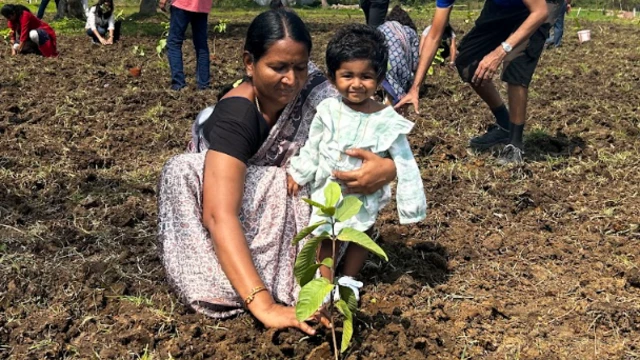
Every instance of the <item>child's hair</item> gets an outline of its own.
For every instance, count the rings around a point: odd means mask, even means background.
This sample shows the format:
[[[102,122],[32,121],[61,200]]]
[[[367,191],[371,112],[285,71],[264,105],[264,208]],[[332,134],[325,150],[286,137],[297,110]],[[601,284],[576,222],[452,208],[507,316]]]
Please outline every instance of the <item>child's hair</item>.
[[[445,27],[443,35],[443,39],[448,39],[452,38],[454,30],[449,22],[448,21]]]
[[[402,9],[400,5],[395,5],[386,17],[385,21],[396,21],[402,25],[407,26],[417,32],[417,28],[407,12]]]
[[[0,14],[6,18],[8,19],[9,17],[13,15],[17,15],[19,19],[24,11],[31,13],[29,9],[22,5],[14,4],[5,4],[0,10]]]
[[[378,30],[368,25],[355,23],[347,25],[339,29],[329,42],[326,51],[326,63],[330,79],[335,81],[336,72],[341,66],[345,62],[357,60],[369,60],[377,75],[377,81],[381,82],[384,78],[387,70],[388,52],[384,35]]]
[[[101,17],[106,18],[110,18],[114,10],[114,5],[113,0],[99,0],[97,4],[96,5],[96,14]],[[101,6],[105,4],[108,5],[109,9],[108,11],[104,12]]]

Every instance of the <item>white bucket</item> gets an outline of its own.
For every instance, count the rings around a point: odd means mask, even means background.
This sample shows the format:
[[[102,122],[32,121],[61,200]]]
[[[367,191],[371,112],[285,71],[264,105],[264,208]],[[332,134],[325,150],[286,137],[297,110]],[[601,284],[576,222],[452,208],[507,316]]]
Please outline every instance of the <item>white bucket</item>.
[[[583,43],[591,40],[591,31],[589,30],[581,30],[577,32],[579,39],[580,43]]]

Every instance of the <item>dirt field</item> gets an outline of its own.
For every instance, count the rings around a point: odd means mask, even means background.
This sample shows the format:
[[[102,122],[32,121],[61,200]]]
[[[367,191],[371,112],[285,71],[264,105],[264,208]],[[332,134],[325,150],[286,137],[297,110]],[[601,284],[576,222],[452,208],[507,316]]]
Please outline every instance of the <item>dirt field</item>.
[[[399,226],[394,205],[387,208],[381,218],[382,246],[390,256],[389,264],[371,258],[362,275],[365,284],[354,344],[346,359],[640,359],[640,90],[640,27],[591,22],[593,41],[579,47],[573,27],[566,30],[564,48],[545,52],[532,87],[526,141],[527,164],[522,170],[497,167],[491,154],[468,154],[467,141],[491,124],[491,114],[453,72],[441,67],[429,78],[421,116],[409,115],[417,124],[411,138],[423,174],[430,210],[427,220],[416,226]],[[23,359],[99,358],[152,359],[324,359],[329,357],[330,334],[322,332],[311,339],[295,331],[266,331],[248,315],[218,322],[192,312],[179,303],[165,281],[156,240],[156,181],[164,161],[184,150],[195,114],[216,99],[217,90],[195,92],[194,75],[195,61],[190,43],[185,44],[189,90],[178,93],[168,91],[168,65],[153,54],[155,39],[149,37],[127,38],[113,47],[93,47],[83,35],[60,37],[60,59],[0,56],[0,358]],[[237,79],[246,20],[230,23],[227,34],[217,41],[217,59],[211,66],[216,87]],[[322,64],[327,37],[343,18],[313,19],[314,59]],[[143,64],[142,77],[129,77],[128,66]],[[135,57],[131,50],[137,44],[147,49],[147,57]],[[470,25],[453,21],[455,26],[466,32]]]

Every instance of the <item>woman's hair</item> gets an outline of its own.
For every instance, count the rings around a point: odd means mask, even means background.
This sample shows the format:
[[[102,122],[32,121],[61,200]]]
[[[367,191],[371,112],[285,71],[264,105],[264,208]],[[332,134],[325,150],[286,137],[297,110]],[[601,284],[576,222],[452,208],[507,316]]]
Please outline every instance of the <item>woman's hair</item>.
[[[103,18],[110,18],[114,10],[114,5],[113,0],[99,0],[97,4],[96,5],[96,15],[97,15]],[[109,10],[105,11],[102,9],[103,5],[107,5]]]
[[[254,62],[258,62],[275,42],[288,38],[305,45],[309,54],[312,48],[312,40],[309,31],[304,23],[297,14],[291,11],[283,9],[275,9],[266,11],[258,15],[251,23],[248,29],[246,38],[244,48],[253,58]]]
[[[384,35],[378,30],[370,26],[363,24],[349,24],[339,29],[327,45],[326,56],[326,61],[329,77],[334,81],[336,72],[341,66],[345,62],[357,60],[369,60],[377,75],[377,81],[380,83],[385,76],[387,68],[388,56],[388,48],[387,48]]]
[[[271,0],[269,5],[270,9],[275,10],[279,9],[283,9],[284,7],[284,6],[281,0]]]
[[[407,26],[417,32],[417,28],[407,12],[402,9],[400,5],[395,5],[386,17],[385,21],[396,21],[402,25]]]
[[[31,13],[29,9],[22,5],[14,4],[5,4],[0,10],[1,15],[8,19],[9,17],[13,15],[18,15],[18,20],[24,11]]]

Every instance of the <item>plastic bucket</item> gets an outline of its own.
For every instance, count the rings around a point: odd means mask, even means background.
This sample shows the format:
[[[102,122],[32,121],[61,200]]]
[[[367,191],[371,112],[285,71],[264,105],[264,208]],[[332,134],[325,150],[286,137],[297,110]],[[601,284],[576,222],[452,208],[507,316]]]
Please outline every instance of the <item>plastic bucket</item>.
[[[582,43],[586,42],[591,40],[591,31],[589,30],[581,30],[577,32],[579,38],[579,42]]]

